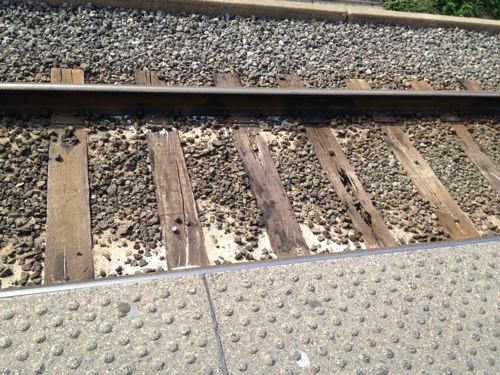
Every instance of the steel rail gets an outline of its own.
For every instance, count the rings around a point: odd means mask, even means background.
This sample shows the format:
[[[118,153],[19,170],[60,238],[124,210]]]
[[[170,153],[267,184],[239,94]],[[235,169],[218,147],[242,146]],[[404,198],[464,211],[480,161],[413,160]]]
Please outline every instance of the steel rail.
[[[452,112],[459,114],[500,114],[500,92],[437,91],[382,90],[304,89],[246,88],[233,89],[206,87],[163,87],[120,85],[66,85],[46,84],[0,83],[0,113],[11,114],[89,113],[106,114],[131,114],[160,113],[170,115],[211,115],[216,116],[232,114],[257,115],[285,115],[306,116],[315,115],[392,113],[404,115],[423,114],[435,115]]]
[[[369,256],[379,256],[388,254],[409,253],[420,251],[437,251],[448,248],[457,248],[462,246],[488,244],[495,246],[500,243],[500,236],[493,236],[461,240],[437,242],[433,243],[412,244],[394,247],[379,248],[371,250],[361,249],[336,253],[318,254],[288,258],[208,266],[177,269],[152,273],[131,275],[118,277],[111,277],[82,281],[72,281],[61,283],[20,288],[16,287],[0,290],[0,299],[36,294],[41,294],[104,286],[154,281],[192,276],[199,276],[227,272],[265,268],[307,263],[329,261],[348,258],[353,258]]]

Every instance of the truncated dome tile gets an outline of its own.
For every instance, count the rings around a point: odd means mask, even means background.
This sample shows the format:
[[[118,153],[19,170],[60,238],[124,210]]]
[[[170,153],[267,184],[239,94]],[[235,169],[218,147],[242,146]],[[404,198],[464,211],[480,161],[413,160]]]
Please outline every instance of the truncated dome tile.
[[[214,337],[214,330],[202,277],[197,276],[152,282],[131,283],[117,286],[102,286],[94,288],[0,299],[0,374],[150,374],[154,373],[177,374],[220,374],[220,361]]]
[[[387,255],[365,256],[318,262],[222,273],[207,276],[219,326],[220,334],[229,373],[268,374],[400,374],[411,373],[434,374],[498,374],[500,357],[498,352],[500,327],[499,296],[497,283],[499,243],[484,244]]]
[[[398,374],[411,373],[434,374],[497,374],[499,366],[498,346],[500,330],[499,295],[497,286],[499,242],[490,242],[485,244],[308,262],[210,274],[206,275],[211,300],[207,296],[203,276],[188,276],[159,281],[145,281],[23,296],[0,298],[0,374],[147,374],[161,372],[171,374],[222,374],[227,365],[227,374]],[[210,307],[214,307],[221,344],[217,344]]]

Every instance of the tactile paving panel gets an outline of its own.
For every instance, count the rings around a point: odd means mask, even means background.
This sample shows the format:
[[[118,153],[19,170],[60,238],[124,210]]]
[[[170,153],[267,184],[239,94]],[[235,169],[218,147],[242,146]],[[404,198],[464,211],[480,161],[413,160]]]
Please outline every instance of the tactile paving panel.
[[[170,374],[221,374],[219,357],[214,334],[214,329],[202,276],[193,276],[178,279],[110,286],[36,295],[0,299],[0,374],[151,374],[159,372]]]
[[[365,256],[196,276],[189,276],[159,281],[144,281],[6,298],[0,298],[0,374],[214,374],[227,373],[272,374],[432,374],[499,374],[499,356],[497,348],[500,333],[499,294],[497,286],[499,242],[384,255]],[[222,341],[222,364],[210,309],[215,306],[218,331]],[[208,280],[210,296],[206,294],[203,276]]]
[[[372,256],[346,258],[337,260],[224,273],[207,276],[215,309],[229,374],[247,373],[252,374],[411,374],[496,374],[500,373],[498,348],[500,327],[498,276],[498,242],[456,248]]]

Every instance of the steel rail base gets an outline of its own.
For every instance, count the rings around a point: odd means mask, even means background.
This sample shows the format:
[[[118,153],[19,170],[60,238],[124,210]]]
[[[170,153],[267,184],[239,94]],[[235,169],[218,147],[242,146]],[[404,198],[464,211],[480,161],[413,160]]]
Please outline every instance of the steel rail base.
[[[108,285],[116,285],[181,278],[187,276],[209,275],[224,272],[241,271],[298,264],[304,264],[341,259],[369,257],[391,254],[410,253],[421,251],[437,251],[447,248],[475,245],[500,243],[500,236],[490,236],[470,239],[429,243],[413,244],[368,250],[362,249],[346,252],[319,254],[282,259],[278,259],[218,265],[203,267],[184,268],[152,273],[131,275],[118,277],[109,277],[84,281],[72,281],[60,283],[27,287],[16,287],[0,290],[0,299],[28,295],[91,288]]]

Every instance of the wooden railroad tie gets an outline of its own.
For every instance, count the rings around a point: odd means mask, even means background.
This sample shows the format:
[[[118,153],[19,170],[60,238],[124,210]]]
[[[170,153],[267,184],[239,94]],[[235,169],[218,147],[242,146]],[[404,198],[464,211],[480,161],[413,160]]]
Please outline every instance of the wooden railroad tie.
[[[442,118],[442,121],[447,122],[454,130],[457,136],[457,140],[468,156],[470,160],[474,163],[479,170],[497,192],[500,192],[500,168],[486,152],[482,148],[476,141],[467,129],[463,122],[453,116]],[[411,87],[415,90],[433,90],[431,85],[424,81],[411,81]],[[468,81],[461,81],[462,85],[468,90],[473,91],[481,91],[479,84],[475,81]]]
[[[250,182],[251,187],[259,208],[263,214],[263,218],[272,249],[279,258],[283,258],[304,255],[308,255],[310,252],[285,191],[267,144],[260,133],[260,129],[247,122],[243,119],[238,125],[238,129],[233,129],[233,136],[235,144]],[[217,87],[241,87],[241,83],[235,74],[215,74],[215,80]]]
[[[435,174],[429,165],[414,146],[409,138],[399,125],[380,125],[385,139],[390,149],[405,169],[417,190],[424,200],[431,204],[438,219],[452,239],[462,239],[479,237],[479,234],[468,217],[461,209]],[[366,90],[370,88],[367,82],[363,80],[346,80],[347,87],[350,89],[357,89]]]
[[[365,190],[332,131],[326,124],[319,126],[306,126],[306,133],[308,140],[314,148],[317,157],[328,178],[334,187],[339,198],[345,206],[354,226],[361,234],[365,243],[368,248],[396,246],[397,242],[385,223],[381,215],[375,207]],[[304,84],[296,74],[289,74],[277,79],[281,88],[305,88]]]
[[[89,200],[88,163],[87,156],[87,134],[83,126],[83,119],[69,114],[56,114],[51,117],[49,131],[50,137],[48,173],[46,245],[44,275],[44,283],[60,282],[70,280],[78,281],[94,278]],[[51,72],[51,83],[68,84],[84,84],[83,70],[53,68]]]
[[[165,244],[167,256],[167,265],[170,270],[181,267],[208,266],[209,261],[205,245],[203,233],[198,216],[197,209],[185,160],[177,130],[173,129],[161,134],[147,132],[147,140],[150,156],[150,161],[155,189],[163,240]],[[155,72],[142,70],[135,73],[136,83],[140,85],[164,85],[164,82],[159,80]],[[166,118],[158,117],[154,120],[163,123],[167,122]]]

